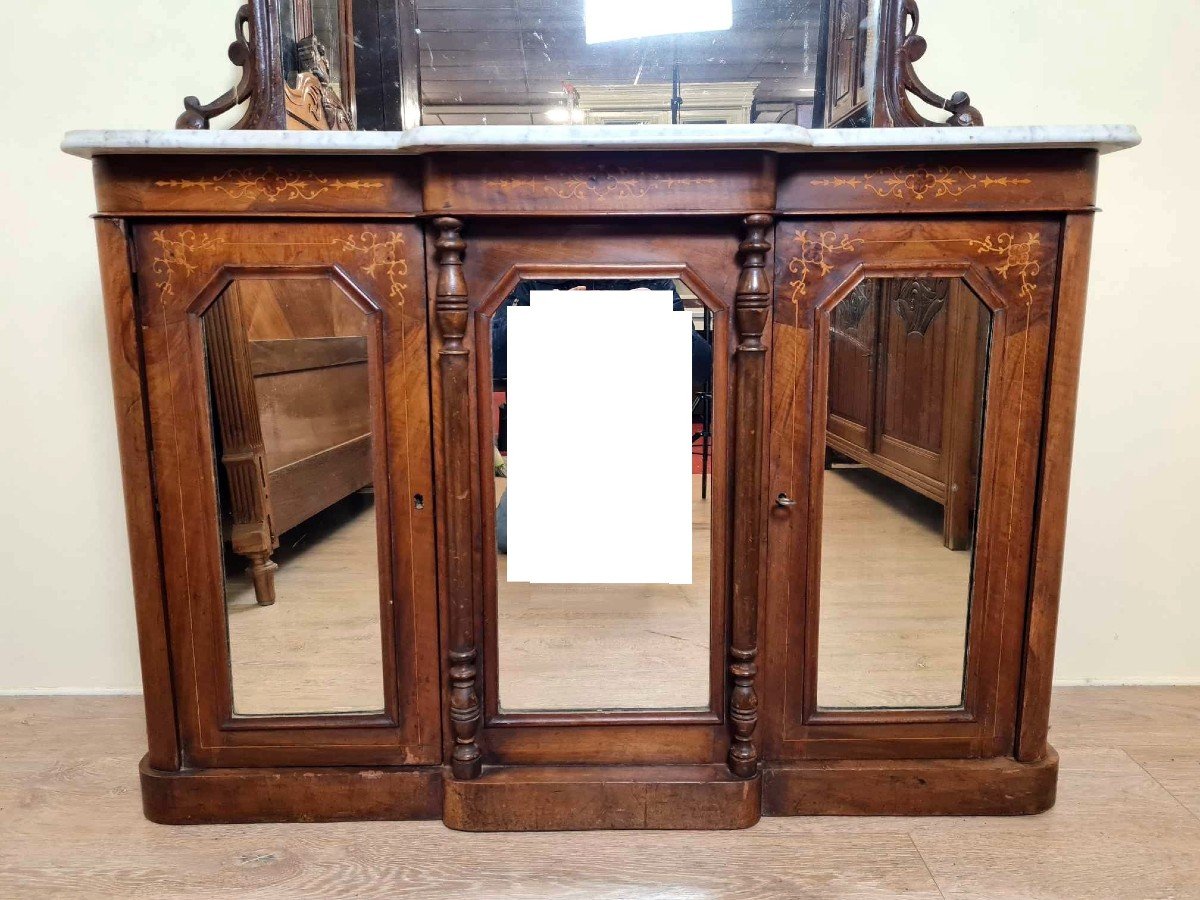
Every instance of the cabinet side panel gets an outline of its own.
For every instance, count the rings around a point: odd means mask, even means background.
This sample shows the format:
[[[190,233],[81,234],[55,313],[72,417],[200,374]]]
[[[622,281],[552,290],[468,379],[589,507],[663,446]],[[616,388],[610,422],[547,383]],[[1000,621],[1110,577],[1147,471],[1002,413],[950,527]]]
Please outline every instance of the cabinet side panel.
[[[95,221],[106,320],[130,552],[148,738],[148,761],[152,768],[162,771],[178,771],[180,762],[157,524],[149,449],[146,403],[128,241],[122,220],[101,217]]]
[[[1094,214],[1067,215],[1063,232],[1059,290],[1054,319],[1047,404],[1043,442],[1031,595],[1022,677],[1016,756],[1022,762],[1041,760],[1047,753],[1048,720],[1063,557],[1063,548],[1075,423],[1084,312]]]

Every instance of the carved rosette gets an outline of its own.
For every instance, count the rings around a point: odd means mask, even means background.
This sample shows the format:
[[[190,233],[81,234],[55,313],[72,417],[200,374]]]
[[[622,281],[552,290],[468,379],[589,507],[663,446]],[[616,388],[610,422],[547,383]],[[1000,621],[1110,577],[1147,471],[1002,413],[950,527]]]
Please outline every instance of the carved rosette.
[[[734,315],[738,338],[736,357],[735,453],[749,469],[737,482],[734,527],[734,556],[732,622],[729,667],[730,684],[728,706],[731,741],[727,765],[736,776],[750,778],[757,774],[760,754],[754,740],[758,719],[758,698],[756,688],[759,573],[761,554],[759,491],[762,473],[764,389],[766,374],[766,348],[762,340],[771,307],[771,287],[766,268],[772,218],[758,213],[744,219],[744,237],[739,246],[741,269],[736,291]]]
[[[447,556],[446,587],[450,609],[449,690],[449,715],[454,741],[450,768],[457,779],[474,779],[481,773],[482,755],[476,740],[481,721],[475,640],[472,559],[472,505],[469,415],[469,351],[464,342],[468,320],[468,295],[462,269],[465,244],[461,237],[462,222],[446,217],[435,219],[436,317],[441,336],[440,363],[446,488]]]

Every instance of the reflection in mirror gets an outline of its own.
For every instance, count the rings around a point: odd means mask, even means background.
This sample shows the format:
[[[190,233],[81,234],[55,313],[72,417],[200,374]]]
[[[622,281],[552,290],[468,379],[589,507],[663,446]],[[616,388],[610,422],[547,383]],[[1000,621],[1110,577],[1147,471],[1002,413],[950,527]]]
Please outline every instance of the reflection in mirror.
[[[781,123],[811,125],[823,18],[828,14],[829,0],[659,0],[650,4],[629,0],[565,0],[553,3],[480,0],[468,8],[438,0],[416,0],[417,36],[420,51],[421,123],[427,125],[629,125]],[[855,4],[849,28],[857,35],[859,23]]]
[[[952,708],[962,705],[991,313],[961,279],[890,278],[865,280],[833,309],[830,320],[827,429],[822,503],[817,703],[820,708]]]
[[[367,315],[328,278],[243,278],[231,283],[203,314],[224,551],[225,599],[235,715],[251,715],[382,711],[383,707],[379,561],[374,489]]]
[[[666,280],[522,282],[491,319],[497,558],[496,563],[499,699],[502,711],[628,709],[703,709],[709,705],[712,497],[722,496],[723,480],[712,466],[714,429],[713,316],[678,283]]]

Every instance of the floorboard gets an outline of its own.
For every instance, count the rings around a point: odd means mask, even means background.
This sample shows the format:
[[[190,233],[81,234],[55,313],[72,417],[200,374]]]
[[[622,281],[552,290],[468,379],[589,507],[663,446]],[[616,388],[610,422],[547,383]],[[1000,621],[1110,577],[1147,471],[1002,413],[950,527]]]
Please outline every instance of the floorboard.
[[[1159,688],[1073,688],[1056,691],[1052,735],[1063,761],[1058,805],[1048,813],[1030,818],[771,818],[744,832],[513,834],[460,834],[433,823],[171,827],[150,824],[141,815],[135,767],[145,745],[139,697],[0,699],[0,898],[89,897],[217,898],[348,897],[641,900],[881,897],[948,898],[1200,898],[1200,687]]]

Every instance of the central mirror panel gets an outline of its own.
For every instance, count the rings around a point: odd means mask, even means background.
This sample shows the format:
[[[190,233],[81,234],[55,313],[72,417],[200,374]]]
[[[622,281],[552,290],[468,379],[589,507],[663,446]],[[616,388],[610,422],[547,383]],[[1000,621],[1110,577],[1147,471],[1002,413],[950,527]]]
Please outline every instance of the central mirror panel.
[[[714,526],[721,527],[725,480],[714,460],[724,456],[717,425],[724,413],[725,364],[714,365],[713,347],[725,340],[724,318],[709,311],[679,282],[667,279],[522,281],[490,319],[493,495],[485,501],[494,512],[495,606],[499,709],[501,713],[633,710],[707,710],[711,704],[711,599],[725,589],[714,562]]]
[[[233,715],[240,716],[382,712],[384,706],[380,573],[387,557],[376,510],[372,387],[371,318],[329,277],[249,278],[233,280],[202,315],[214,439],[224,564],[224,594]]]
[[[865,280],[832,309],[829,322],[827,423],[822,497],[817,704],[818,709],[954,709],[964,703],[991,313],[964,280],[943,278],[881,278]]]

